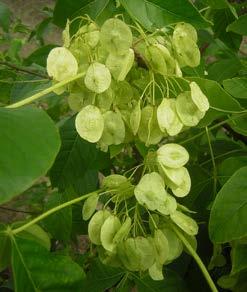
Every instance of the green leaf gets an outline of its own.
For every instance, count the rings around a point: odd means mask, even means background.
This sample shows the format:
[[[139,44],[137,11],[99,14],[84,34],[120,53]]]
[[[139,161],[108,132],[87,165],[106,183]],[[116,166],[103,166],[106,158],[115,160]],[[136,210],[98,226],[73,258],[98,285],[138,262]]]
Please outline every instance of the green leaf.
[[[59,26],[61,27],[65,27],[67,19],[72,19],[77,16],[79,15],[83,15],[88,14],[91,18],[95,19],[98,15],[100,15],[109,2],[111,0],[57,0],[56,5],[54,9],[54,23]]]
[[[245,113],[245,115],[238,117],[237,118],[233,116],[233,120],[232,118],[228,123],[234,131],[244,136],[247,136],[247,116]]]
[[[59,292],[76,291],[82,291],[80,289],[84,275],[84,273],[80,266],[73,262],[70,257],[56,254],[48,252],[44,247],[31,240],[28,240],[17,236],[12,238],[12,267],[16,292],[49,291]]]
[[[228,25],[227,30],[228,31],[232,31],[238,34],[243,35],[247,35],[247,14],[245,14],[241,16],[236,20],[232,23]]]
[[[30,187],[39,177],[45,175],[53,163],[60,147],[60,141],[58,132],[53,122],[43,110],[30,107],[23,107],[25,108],[12,109],[0,108],[0,166],[0,203],[6,202]]]
[[[8,32],[10,23],[11,12],[8,7],[4,3],[0,2],[0,27],[2,27],[5,32]]]
[[[232,267],[231,274],[235,274],[247,269],[247,245],[239,244],[238,244],[232,248]]]
[[[203,92],[207,97],[209,101],[210,105],[210,109],[209,110],[199,124],[199,127],[204,127],[211,123],[213,120],[220,117],[229,111],[231,112],[234,111],[242,111],[243,109],[237,100],[236,100],[227,93],[216,81],[205,79],[194,77],[192,77],[186,78],[191,81],[195,81],[200,87]]]
[[[247,182],[246,178],[247,174],[247,167],[243,167],[236,172],[234,174],[226,183],[219,192],[213,204],[210,216],[209,225],[209,234],[212,241],[218,243],[223,243],[238,239],[243,237],[247,235]]]
[[[96,149],[96,145],[83,140],[78,134],[75,128],[75,120],[74,117],[69,119],[61,126],[60,131],[62,146],[50,173],[51,177],[52,185],[59,188],[61,192],[68,191],[72,195],[80,195],[95,190],[98,183],[98,170],[103,169],[108,166],[109,160],[109,155],[104,153]]]
[[[224,80],[223,83],[224,89],[230,94],[236,98],[243,99],[247,99],[247,79],[246,77],[238,78],[240,77],[235,77],[235,78]]]
[[[220,60],[216,62],[213,63],[208,69],[208,75],[209,79],[211,79],[221,83],[224,79],[231,78],[237,75],[240,70],[241,70],[242,66],[242,65],[239,59],[235,57],[232,57],[232,58]]]
[[[6,232],[5,234],[6,226],[2,224],[0,224],[0,272],[7,268],[10,263],[11,251],[11,242]]]
[[[143,26],[148,30],[152,30],[156,28],[159,28],[182,21],[190,23],[197,28],[204,28],[210,26],[211,23],[201,16],[199,12],[192,3],[187,0],[178,0],[175,5],[174,0],[165,0],[167,1],[159,0],[119,0],[131,17],[138,21]]]
[[[124,275],[126,273],[122,269],[110,267],[103,264],[97,259],[95,259],[90,266],[90,269],[85,278],[82,285],[82,291],[101,292],[103,292],[115,285]]]
[[[247,156],[236,156],[234,157],[230,157],[224,160],[219,166],[218,170],[219,180],[222,185],[224,185],[226,182],[234,173],[235,172],[242,167],[246,166],[247,164]]]
[[[58,240],[68,241],[70,238],[71,231],[72,225],[72,211],[70,206],[69,206],[49,216],[43,220],[44,225],[46,230],[52,235],[52,237]],[[48,197],[46,203],[45,201],[44,212],[57,206],[60,205],[68,200],[66,195],[56,192],[55,193],[51,193]]]
[[[162,291],[171,292],[177,292],[181,291],[185,292],[188,291],[186,287],[185,282],[181,279],[179,275],[174,272],[170,270],[166,270],[164,273],[164,280],[160,281],[156,281],[152,280],[149,276],[146,276],[142,278],[136,278],[135,281],[137,285],[137,291],[142,292],[158,292]]]

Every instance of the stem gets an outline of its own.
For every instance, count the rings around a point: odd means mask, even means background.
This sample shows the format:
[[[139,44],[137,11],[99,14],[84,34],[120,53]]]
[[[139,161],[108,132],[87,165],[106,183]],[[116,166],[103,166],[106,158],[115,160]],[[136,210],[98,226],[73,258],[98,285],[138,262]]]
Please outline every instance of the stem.
[[[93,194],[95,194],[95,190],[94,192],[89,193],[74,199],[57,206],[49,210],[42,214],[25,224],[17,228],[12,230],[12,234],[16,234],[20,232],[21,232],[27,228],[40,221],[52,214],[64,208],[81,201],[86,199]]]
[[[0,61],[0,65],[2,65],[13,69],[17,71],[23,72],[28,74],[37,76],[43,78],[49,79],[49,76],[46,75],[32,70],[26,68],[21,66],[18,66],[9,62],[3,61],[1,63]]]
[[[75,76],[64,80],[42,91],[31,96],[13,104],[6,106],[6,108],[17,108],[30,103],[39,98],[53,91],[54,90],[64,86],[64,85],[82,77],[84,74],[85,73],[80,73]]]
[[[210,275],[202,261],[198,254],[196,252],[184,236],[173,224],[172,227],[174,231],[183,243],[186,248],[187,248],[191,255],[194,259],[198,265],[202,272],[206,280],[212,291],[213,292],[218,292],[218,290],[213,281]]]

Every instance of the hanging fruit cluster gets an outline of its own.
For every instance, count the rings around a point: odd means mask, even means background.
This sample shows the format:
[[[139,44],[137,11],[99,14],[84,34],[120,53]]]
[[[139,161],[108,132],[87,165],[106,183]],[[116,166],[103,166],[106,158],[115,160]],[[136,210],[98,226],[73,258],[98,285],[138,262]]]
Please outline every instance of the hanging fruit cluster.
[[[64,46],[52,49],[47,60],[47,71],[56,83],[83,73],[81,77],[58,92],[69,91],[68,102],[71,109],[76,112],[75,126],[78,133],[82,138],[92,143],[96,143],[101,150],[107,151],[109,146],[138,141],[144,142],[146,146],[159,144],[165,138],[176,135],[190,127],[196,126],[209,108],[209,102],[197,83],[182,78],[181,68],[185,66],[196,67],[200,62],[200,52],[197,46],[197,31],[188,23],[179,23],[175,27],[156,30],[152,33],[146,33],[138,24],[128,25],[117,17],[109,19],[100,27],[92,21],[80,27],[74,35],[70,36],[69,22],[63,32]],[[175,230],[181,231],[195,249],[196,243],[195,235],[198,231],[197,223],[188,215],[191,211],[177,202],[176,198],[183,197],[189,194],[191,186],[190,174],[185,166],[189,159],[189,154],[185,148],[175,143],[162,143],[157,151],[150,151],[142,164],[137,166],[130,176],[113,174],[104,178],[100,189],[88,198],[83,207],[83,220],[89,220],[88,232],[91,242],[97,246],[99,256],[105,264],[122,267],[130,271],[148,271],[150,276],[157,281],[163,279],[162,267],[177,258],[183,252],[183,245]],[[104,203],[102,209],[98,210],[98,199]],[[137,172],[142,166],[142,173]]]

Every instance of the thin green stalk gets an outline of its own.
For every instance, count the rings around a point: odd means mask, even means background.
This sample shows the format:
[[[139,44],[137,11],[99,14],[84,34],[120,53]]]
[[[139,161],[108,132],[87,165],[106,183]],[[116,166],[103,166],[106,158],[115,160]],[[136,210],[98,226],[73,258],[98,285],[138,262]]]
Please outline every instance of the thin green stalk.
[[[242,113],[244,114],[240,114],[239,116],[231,117],[216,124],[208,128],[209,132],[210,131],[219,127],[223,125],[229,121],[233,120],[246,115],[246,113]],[[195,139],[200,137],[201,136],[206,132],[203,131],[185,140],[180,142],[180,144],[185,144]]]
[[[184,245],[190,253],[198,265],[202,272],[212,292],[218,292],[218,290],[213,281],[210,275],[202,261],[198,254],[196,252],[184,236],[173,224],[172,227],[174,231],[183,243]]]
[[[81,201],[86,199],[93,194],[95,194],[95,192],[90,192],[92,193],[89,193],[74,199],[57,206],[51,209],[40,215],[32,220],[21,226],[11,231],[12,234],[16,234],[23,231],[27,228],[40,221],[52,214],[64,208]]]
[[[207,137],[210,153],[213,169],[213,180],[214,182],[213,187],[213,191],[215,197],[217,190],[217,170],[216,166],[215,159],[212,146],[209,134],[208,127],[205,127],[205,129]]]
[[[82,77],[83,77],[84,73],[80,73],[75,76],[64,80],[46,89],[20,101],[10,105],[6,106],[6,108],[17,108],[30,103],[47,94],[52,92],[54,90],[64,86],[65,85],[73,81]]]

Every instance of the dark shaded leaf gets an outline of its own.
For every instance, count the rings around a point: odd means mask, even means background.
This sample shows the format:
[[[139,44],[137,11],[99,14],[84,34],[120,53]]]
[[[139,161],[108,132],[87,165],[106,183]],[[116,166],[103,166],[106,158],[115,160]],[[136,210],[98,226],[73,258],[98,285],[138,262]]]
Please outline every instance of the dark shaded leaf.
[[[31,186],[40,176],[45,175],[53,163],[60,147],[60,141],[58,132],[54,124],[47,114],[42,110],[30,107],[12,109],[0,108],[0,142],[0,197],[0,203],[6,202],[15,196],[19,194]]]

